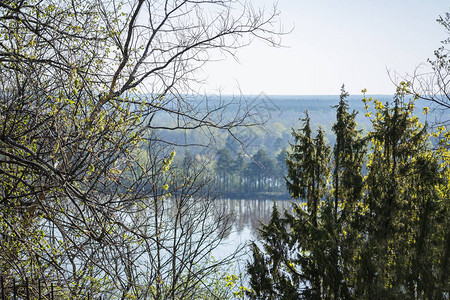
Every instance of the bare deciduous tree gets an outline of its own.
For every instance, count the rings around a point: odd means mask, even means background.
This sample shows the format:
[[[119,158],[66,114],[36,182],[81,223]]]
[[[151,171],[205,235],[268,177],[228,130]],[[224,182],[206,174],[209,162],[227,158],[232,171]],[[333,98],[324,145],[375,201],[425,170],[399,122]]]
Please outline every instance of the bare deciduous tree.
[[[442,46],[434,52],[434,58],[428,60],[428,64],[425,64],[417,68],[415,72],[410,76],[406,76],[405,80],[409,83],[410,92],[420,99],[428,101],[435,104],[435,109],[440,110],[444,112],[450,109],[450,57],[449,59],[450,50],[448,46],[450,43],[450,37],[442,41]],[[440,16],[437,21],[444,27],[446,32],[450,36],[450,13],[447,12],[444,16]],[[444,119],[440,120],[441,122],[448,123],[450,120],[444,116]]]
[[[89,1],[22,0],[0,2],[0,198],[2,238],[0,245],[0,260],[3,275],[44,276],[58,281],[69,299],[86,297],[87,293],[102,293],[112,298],[185,298],[190,296],[194,287],[204,284],[208,274],[225,261],[206,264],[207,254],[222,239],[224,230],[229,226],[229,218],[216,208],[205,188],[196,188],[206,184],[195,173],[180,181],[177,174],[170,169],[171,154],[156,151],[145,156],[144,145],[156,150],[155,142],[166,142],[154,138],[156,129],[229,129],[252,124],[251,112],[244,103],[238,103],[242,108],[233,118],[224,118],[223,111],[230,103],[221,102],[212,106],[187,99],[185,95],[197,80],[195,72],[214,55],[222,53],[234,55],[235,50],[258,38],[277,46],[276,11],[267,12],[253,9],[250,5],[235,0],[179,1]],[[164,124],[158,121],[161,116],[172,121]],[[169,210],[173,215],[167,224]],[[212,218],[219,218],[207,226]]]

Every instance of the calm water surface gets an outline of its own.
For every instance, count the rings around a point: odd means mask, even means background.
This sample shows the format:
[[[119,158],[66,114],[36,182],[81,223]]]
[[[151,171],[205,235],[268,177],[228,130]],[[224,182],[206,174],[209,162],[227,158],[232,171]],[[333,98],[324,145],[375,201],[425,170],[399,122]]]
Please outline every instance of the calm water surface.
[[[236,219],[232,229],[221,244],[212,254],[217,258],[224,257],[232,253],[239,248],[249,244],[252,241],[256,241],[258,245],[259,238],[258,233],[260,222],[267,223],[270,219],[272,212],[273,204],[273,200],[248,200],[229,199],[225,200],[217,200],[222,201],[228,212],[234,213]],[[280,212],[284,212],[284,208],[291,210],[292,206],[292,199],[287,200],[276,200],[275,202]],[[249,247],[245,247],[241,260],[235,263],[239,264],[238,269],[242,269],[249,257]]]

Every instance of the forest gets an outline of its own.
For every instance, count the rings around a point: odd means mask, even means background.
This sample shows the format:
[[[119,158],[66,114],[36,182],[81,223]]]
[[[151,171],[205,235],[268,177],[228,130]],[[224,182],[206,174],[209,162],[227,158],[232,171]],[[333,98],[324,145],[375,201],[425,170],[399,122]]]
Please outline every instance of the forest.
[[[392,102],[384,103],[372,98],[363,98],[364,104],[375,106],[375,113],[366,115],[373,125],[371,130],[364,134],[357,127],[355,110],[350,112],[346,93],[343,89],[340,101],[336,108],[336,120],[332,128],[337,140],[332,147],[326,143],[323,130],[312,131],[310,118],[306,112],[302,126],[292,133],[295,141],[291,145],[286,157],[287,171],[286,182],[291,198],[296,199],[291,210],[279,211],[274,203],[271,220],[260,228],[261,242],[252,244],[253,260],[247,264],[252,290],[247,293],[253,299],[370,299],[374,298],[431,299],[447,299],[449,294],[450,234],[449,153],[450,133],[442,124],[433,131],[419,121],[414,109],[417,98],[411,95],[408,83],[402,81]],[[433,137],[439,139],[437,146],[431,142]]]
[[[305,111],[310,115],[312,121],[311,125],[313,130],[322,129],[326,141],[332,146],[337,142],[332,130],[335,118],[335,107],[339,101],[339,96],[276,96],[261,95],[249,97],[249,101],[254,105],[264,123],[260,128],[253,127],[241,129],[232,134],[228,133],[216,134],[211,148],[193,147],[188,149],[180,148],[175,162],[182,164],[187,161],[204,160],[208,161],[209,172],[214,176],[222,197],[234,199],[289,199],[289,195],[284,178],[287,174],[286,160],[289,144],[293,142],[292,130],[299,128]],[[351,108],[357,112],[355,119],[357,126],[362,132],[367,133],[372,127],[371,119],[364,117],[366,113],[374,113],[375,107],[366,106],[362,100],[364,97],[362,93],[361,96],[355,95],[346,98]],[[196,130],[187,134],[183,132],[171,132],[163,130],[158,134],[174,141],[181,140],[187,144],[200,143],[206,137]],[[435,124],[441,122],[442,115],[440,111],[431,109],[427,114],[420,113],[416,115],[420,121]],[[365,95],[367,99],[372,98],[383,103],[392,101],[393,96],[385,95]],[[416,101],[415,106],[416,111],[422,112],[428,103]],[[437,144],[438,138],[431,137],[430,142]],[[235,108],[230,107],[226,113],[232,114]]]
[[[203,95],[194,89],[200,81],[198,71],[218,57],[234,58],[238,50],[256,41],[278,49],[285,34],[276,5],[260,10],[247,1],[111,0],[10,0],[0,1],[0,291],[2,299],[368,299],[448,299],[450,295],[450,136],[449,132],[450,86],[449,37],[427,63],[431,72],[406,76],[395,83],[393,95],[348,95],[343,85],[340,96]],[[269,222],[260,224],[260,238],[250,245],[243,243],[221,256],[213,255],[233,230],[235,215],[224,208],[222,198],[292,200],[292,210],[274,207]],[[450,37],[450,13],[437,19]],[[247,264],[237,272],[233,265],[244,259]]]

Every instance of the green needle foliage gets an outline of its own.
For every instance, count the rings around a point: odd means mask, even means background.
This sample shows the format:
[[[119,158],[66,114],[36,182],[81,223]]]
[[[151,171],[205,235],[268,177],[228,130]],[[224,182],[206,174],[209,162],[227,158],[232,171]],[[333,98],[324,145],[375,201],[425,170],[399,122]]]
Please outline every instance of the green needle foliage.
[[[247,294],[254,299],[384,299],[444,299],[450,290],[450,283],[448,275],[450,219],[448,135],[443,126],[438,133],[429,134],[426,125],[421,124],[413,112],[416,98],[407,99],[408,87],[406,83],[400,86],[392,103],[384,104],[375,99],[362,99],[366,104],[368,117],[373,125],[373,130],[364,136],[356,129],[355,112],[349,112],[349,106],[346,100],[347,94],[342,88],[340,101],[336,108],[336,122],[333,128],[336,138],[330,164],[330,148],[326,146],[320,130],[315,138],[311,137],[310,121],[307,114],[301,129],[293,132],[295,141],[286,160],[288,171],[286,182],[292,197],[297,200],[293,205],[293,212],[285,211],[283,217],[274,205],[272,217],[267,225],[262,224],[260,230],[264,252],[254,243],[252,247],[253,261],[247,265],[252,290]],[[437,136],[441,136],[441,145],[432,146]],[[369,103],[374,103],[374,109],[370,111]]]

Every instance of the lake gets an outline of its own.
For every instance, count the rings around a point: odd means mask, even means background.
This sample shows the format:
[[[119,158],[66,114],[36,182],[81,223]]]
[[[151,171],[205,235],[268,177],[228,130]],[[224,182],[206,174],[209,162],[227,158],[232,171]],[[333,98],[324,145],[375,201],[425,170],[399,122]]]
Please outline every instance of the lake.
[[[234,225],[229,233],[222,242],[220,246],[213,251],[213,256],[218,259],[227,256],[240,247],[248,244],[252,241],[256,241],[258,245],[258,229],[260,225],[260,221],[266,224],[270,219],[272,212],[273,204],[273,200],[225,199],[227,200],[216,200],[218,201],[222,201],[228,212],[234,213],[235,217]],[[233,268],[234,272],[245,272],[246,261],[251,257],[251,253],[249,247],[245,247],[240,257]],[[292,206],[292,199],[288,199],[284,200],[274,200],[281,214],[285,208],[290,210]]]

